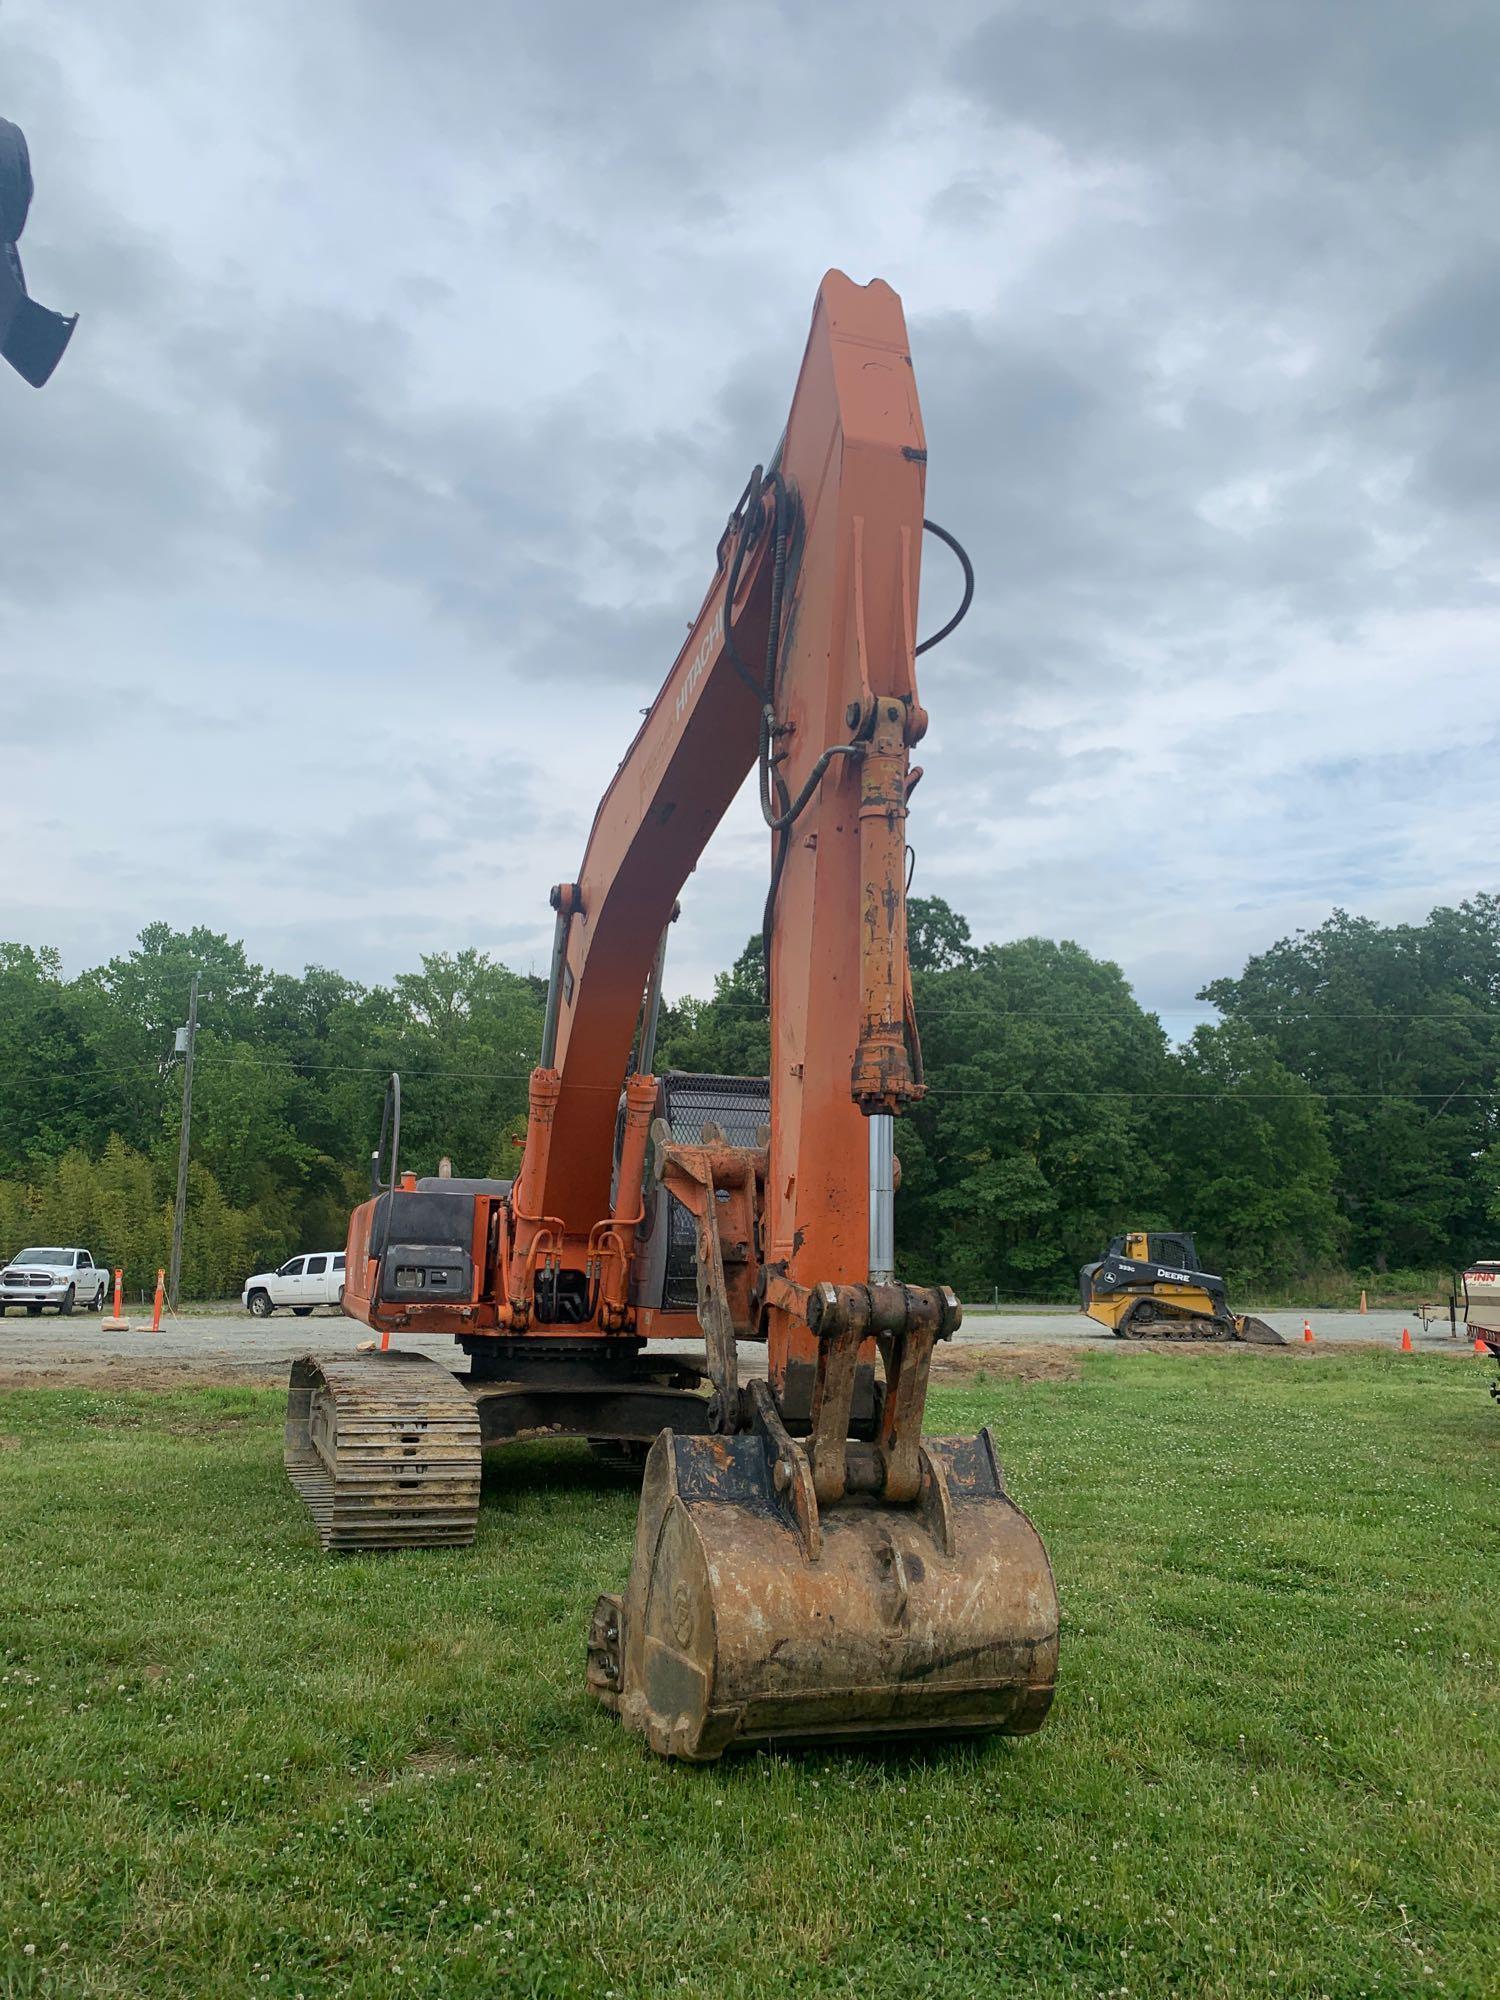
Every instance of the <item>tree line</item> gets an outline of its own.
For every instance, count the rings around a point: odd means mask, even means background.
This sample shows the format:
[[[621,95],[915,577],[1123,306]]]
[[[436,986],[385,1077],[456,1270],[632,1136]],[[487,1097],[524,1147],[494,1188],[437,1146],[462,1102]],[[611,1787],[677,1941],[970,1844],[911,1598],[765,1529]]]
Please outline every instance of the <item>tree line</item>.
[[[1080,1264],[1126,1226],[1193,1229],[1204,1260],[1246,1291],[1291,1285],[1341,1270],[1450,1269],[1493,1250],[1500,1233],[1500,1147],[1495,1088],[1500,1045],[1500,897],[1481,895],[1415,924],[1386,926],[1339,911],[1202,989],[1220,1018],[1175,1045],[1114,965],[1070,943],[1035,938],[977,947],[964,918],[939,897],[911,899],[909,934],[929,1093],[899,1128],[898,1260],[912,1280],[951,1282],[965,1297],[1068,1297]],[[513,1172],[524,1136],[527,1077],[539,1047],[546,986],[473,950],[424,956],[419,970],[368,988],[318,966],[298,976],[263,971],[226,935],[152,924],[129,953],[67,979],[52,948],[0,944],[0,1255],[33,1241],[82,1242],[144,1290],[166,1259],[180,1114],[180,1075],[171,1052],[195,970],[200,988],[183,1295],[229,1295],[249,1272],[305,1248],[342,1243],[349,1207],[365,1194],[387,1073],[404,1075],[403,1160],[428,1170],[446,1153],[461,1174]],[[768,1064],[767,1010],[758,937],[704,995],[664,1007],[656,1067],[762,1075]]]

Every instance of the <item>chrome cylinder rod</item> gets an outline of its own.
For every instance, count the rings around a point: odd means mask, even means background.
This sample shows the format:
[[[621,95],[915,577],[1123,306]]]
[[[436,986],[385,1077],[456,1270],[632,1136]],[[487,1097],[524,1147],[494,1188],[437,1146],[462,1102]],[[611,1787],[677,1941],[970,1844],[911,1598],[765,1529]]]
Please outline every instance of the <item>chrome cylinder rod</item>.
[[[565,968],[570,916],[569,906],[565,903],[557,910],[540,1054],[540,1067],[550,1068],[554,1065]],[[559,897],[554,890],[554,907]]]
[[[873,1284],[891,1283],[894,1279],[894,1118],[888,1112],[869,1116],[869,1281]]]
[[[649,977],[642,1009],[639,1046],[635,1064],[635,1073],[645,1075],[652,1073],[662,1000],[662,986],[665,954],[671,921],[663,927]]]

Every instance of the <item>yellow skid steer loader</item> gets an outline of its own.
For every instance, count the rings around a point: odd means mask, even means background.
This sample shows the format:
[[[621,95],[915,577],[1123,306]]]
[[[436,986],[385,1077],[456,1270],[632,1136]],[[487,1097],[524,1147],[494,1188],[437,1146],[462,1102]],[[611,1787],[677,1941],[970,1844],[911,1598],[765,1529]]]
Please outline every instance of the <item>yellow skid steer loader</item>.
[[[1251,1315],[1234,1315],[1228,1308],[1224,1278],[1199,1269],[1194,1237],[1183,1233],[1132,1231],[1112,1239],[1103,1258],[1083,1266],[1080,1275],[1081,1309],[1120,1338],[1153,1339],[1236,1340],[1261,1345],[1286,1345],[1284,1338],[1264,1321]]]

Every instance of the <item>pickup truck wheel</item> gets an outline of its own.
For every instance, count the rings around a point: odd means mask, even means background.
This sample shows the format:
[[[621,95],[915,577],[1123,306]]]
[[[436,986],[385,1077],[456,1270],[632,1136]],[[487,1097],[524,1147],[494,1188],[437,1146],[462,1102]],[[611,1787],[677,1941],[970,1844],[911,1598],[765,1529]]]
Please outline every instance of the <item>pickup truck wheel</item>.
[[[301,1317],[306,1317],[310,1315],[313,1309],[310,1306],[292,1307],[294,1316]]]
[[[339,1313],[343,1313],[345,1292],[345,1287],[341,1285],[339,1286],[336,1302],[336,1309]]]
[[[60,1316],[70,1316],[73,1312],[76,1300],[76,1285],[70,1284],[63,1298],[59,1303],[58,1310]]]
[[[95,1312],[101,1311],[104,1303],[107,1287],[105,1282],[101,1281],[96,1289],[91,1310]]]
[[[254,1316],[260,1318],[270,1317],[273,1309],[269,1295],[263,1290],[258,1289],[250,1294],[247,1303],[249,1312]]]

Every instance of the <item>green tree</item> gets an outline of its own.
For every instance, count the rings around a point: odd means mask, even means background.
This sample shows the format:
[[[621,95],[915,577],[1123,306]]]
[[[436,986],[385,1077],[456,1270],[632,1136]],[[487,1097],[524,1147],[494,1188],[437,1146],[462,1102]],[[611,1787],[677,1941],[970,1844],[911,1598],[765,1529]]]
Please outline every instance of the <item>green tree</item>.
[[[529,1075],[539,1053],[546,984],[513,972],[478,950],[423,956],[420,972],[399,976],[390,988],[378,987],[332,1008],[324,1048],[330,1062],[328,1100],[348,1173],[359,1188],[378,1135],[386,1076],[398,1070],[403,1078],[403,1163],[430,1174],[445,1153],[460,1174],[503,1174],[514,1170],[526,1113]]]
[[[904,1178],[897,1204],[898,1253],[903,1269],[916,1280],[948,1282],[967,1295],[1068,1296],[1080,1265],[1121,1227],[1158,1221],[1165,1182],[1155,1138],[1160,1092],[1170,1067],[1161,1025],[1137,1005],[1119,969],[1074,945],[1033,938],[980,950],[968,961],[915,976],[917,1011],[925,1049],[929,1094],[897,1131]]]
[[[31,1163],[53,1160],[73,1146],[90,1144],[110,1110],[118,1080],[99,1060],[88,1035],[86,1013],[76,989],[62,980],[60,955],[52,948],[0,942],[0,1174],[22,1174]]]
[[[770,1065],[769,1015],[765,983],[762,939],[758,933],[749,940],[728,972],[716,975],[713,995],[704,1001],[688,998],[662,1008],[655,1064],[656,1070],[680,1069],[702,1074],[766,1076]]]
[[[1500,1133],[1495,1093],[1500,1060],[1500,897],[1483,894],[1455,908],[1436,908],[1423,923],[1386,927],[1339,910],[1313,932],[1300,932],[1251,958],[1238,978],[1214,981],[1201,996],[1266,1039],[1283,1065],[1322,1095],[1336,1168],[1336,1188],[1355,1263],[1380,1268],[1464,1262],[1485,1247],[1490,1231],[1481,1159]]]
[[[975,964],[977,956],[968,923],[942,897],[909,897],[907,904],[908,951],[915,971],[938,972]]]
[[[1334,1190],[1335,1166],[1322,1105],[1302,1079],[1279,1063],[1271,1044],[1237,1021],[1199,1028],[1175,1057],[1175,1095],[1166,1100],[1160,1128],[1166,1170],[1166,1202],[1178,1225],[1192,1230],[1205,1263],[1242,1284],[1288,1281],[1333,1264],[1344,1232]]]

